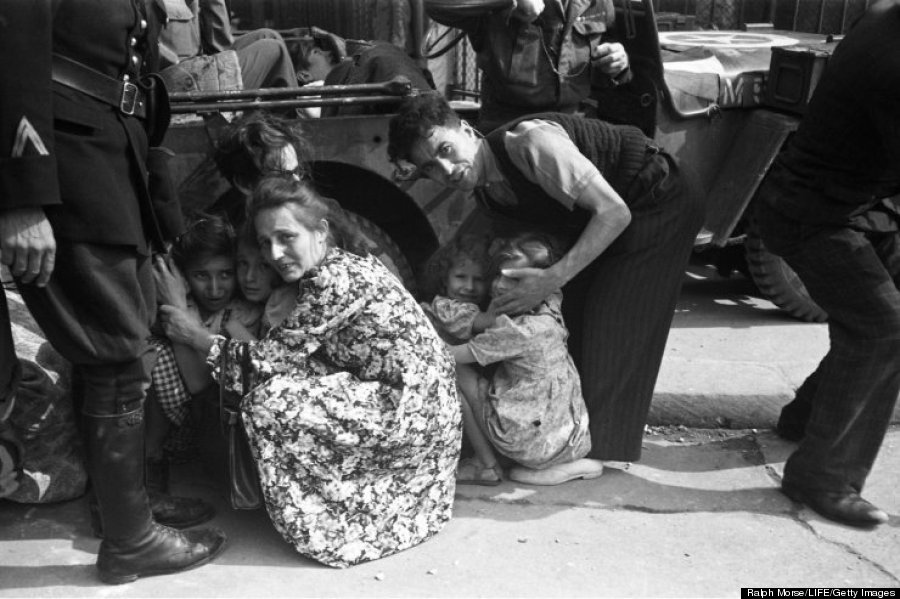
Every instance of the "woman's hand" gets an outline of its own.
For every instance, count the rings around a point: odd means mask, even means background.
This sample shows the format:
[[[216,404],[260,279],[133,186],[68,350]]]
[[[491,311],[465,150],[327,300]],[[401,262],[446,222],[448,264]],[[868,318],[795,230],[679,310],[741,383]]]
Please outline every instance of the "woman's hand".
[[[178,267],[168,257],[158,254],[153,257],[153,274],[156,287],[157,300],[159,304],[169,305],[184,311],[187,307],[187,284]]]
[[[515,268],[513,269],[502,269],[502,275],[519,281],[517,285],[500,296],[492,300],[488,311],[500,314],[516,315],[525,313],[533,309],[553,293],[559,290],[562,283],[551,269],[527,268]]]
[[[167,338],[174,343],[180,343],[194,348],[201,352],[207,353],[212,345],[214,337],[184,310],[172,305],[161,305],[159,309],[160,313],[160,322]]]

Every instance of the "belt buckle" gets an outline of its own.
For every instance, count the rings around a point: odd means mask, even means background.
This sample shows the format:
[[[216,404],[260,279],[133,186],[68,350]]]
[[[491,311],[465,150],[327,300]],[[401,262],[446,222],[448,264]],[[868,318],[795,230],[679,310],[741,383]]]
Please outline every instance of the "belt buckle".
[[[129,116],[134,115],[138,101],[139,89],[136,85],[128,81],[123,81],[122,93],[119,107],[121,112]]]

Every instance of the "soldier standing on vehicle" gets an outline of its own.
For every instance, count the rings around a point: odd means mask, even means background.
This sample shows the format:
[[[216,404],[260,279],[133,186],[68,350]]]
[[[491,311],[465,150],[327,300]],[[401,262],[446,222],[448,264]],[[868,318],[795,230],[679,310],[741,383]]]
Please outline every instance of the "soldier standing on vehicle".
[[[547,111],[571,113],[578,109],[580,103],[590,96],[592,84],[613,86],[628,82],[631,77],[628,57],[622,44],[615,41],[611,30],[615,22],[615,9],[611,0],[475,0],[424,0],[428,16],[437,22],[466,32],[477,55],[477,63],[482,71],[480,129],[486,132],[515,118],[531,113]]]
[[[900,137],[900,0],[881,0],[868,11],[837,47],[815,92],[801,126],[780,155],[762,190],[757,212],[761,236],[769,249],[780,256],[797,272],[813,299],[827,312],[831,346],[826,356],[782,412],[777,431],[783,436],[801,443],[786,463],[781,491],[829,519],[864,528],[888,521],[887,514],[859,496],[887,430],[900,387]]]
[[[144,444],[143,405],[153,355],[147,340],[156,309],[150,257],[153,248],[162,248],[164,233],[180,214],[177,202],[158,207],[148,191],[149,138],[158,142],[168,121],[165,89],[144,85],[154,57],[157,20],[150,4],[139,0],[0,2],[0,58],[4,64],[0,79],[0,260],[9,267],[26,305],[54,348],[74,365],[83,383],[84,430],[88,470],[99,506],[104,536],[96,559],[101,581],[118,584],[144,576],[181,571],[208,562],[224,548],[225,535],[214,529],[175,531],[154,522],[144,485]]]

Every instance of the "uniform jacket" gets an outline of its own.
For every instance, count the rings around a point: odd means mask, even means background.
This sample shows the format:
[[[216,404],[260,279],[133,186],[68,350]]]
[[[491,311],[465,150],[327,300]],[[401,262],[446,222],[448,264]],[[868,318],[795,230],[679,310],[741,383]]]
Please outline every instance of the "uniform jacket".
[[[160,218],[171,223],[179,219],[177,200],[155,205],[149,195],[147,161],[149,148],[144,122],[88,95],[52,82],[52,53],[58,53],[113,78],[136,80],[154,61],[157,16],[151,5],[149,12],[141,0],[32,0],[0,2],[0,141],[0,212],[17,207],[42,206],[57,238],[78,242],[131,245],[147,252],[148,240],[161,242],[164,234]]]
[[[456,0],[425,0],[425,6],[429,16],[437,22],[464,30],[467,34],[477,55],[478,65],[483,71],[482,100],[486,110],[490,104],[520,108],[519,116],[532,112],[549,111],[571,112],[589,95],[591,86],[590,51],[602,41],[614,41],[605,35],[616,20],[613,0],[569,0],[565,10],[559,0],[548,0],[538,20],[528,25],[513,17],[509,0],[460,1]]]

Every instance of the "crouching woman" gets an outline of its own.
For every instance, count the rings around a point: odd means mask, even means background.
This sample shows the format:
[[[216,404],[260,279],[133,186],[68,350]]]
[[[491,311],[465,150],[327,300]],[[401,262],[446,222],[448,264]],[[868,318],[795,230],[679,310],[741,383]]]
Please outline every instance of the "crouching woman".
[[[290,178],[273,177],[263,181],[253,194],[250,215],[264,257],[296,291],[296,301],[258,342],[240,343],[198,330],[175,309],[163,308],[166,333],[203,350],[220,381],[235,390],[240,390],[238,363],[245,362],[253,378],[240,409],[259,470],[267,511],[277,531],[302,554],[332,567],[343,567],[389,555],[416,545],[437,533],[450,518],[462,429],[453,360],[423,312],[401,283],[374,257],[359,257],[337,247],[338,218],[308,185]]]

